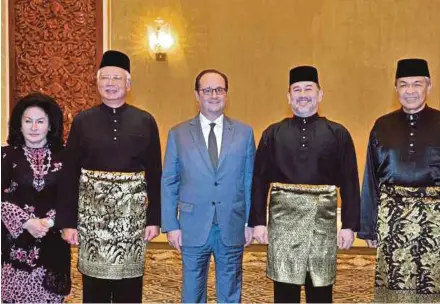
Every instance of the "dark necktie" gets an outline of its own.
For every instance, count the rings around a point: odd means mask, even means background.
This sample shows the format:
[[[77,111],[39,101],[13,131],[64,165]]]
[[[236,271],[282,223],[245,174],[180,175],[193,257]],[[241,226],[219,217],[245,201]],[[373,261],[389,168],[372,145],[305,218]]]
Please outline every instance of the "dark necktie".
[[[216,137],[214,131],[215,123],[210,123],[210,130],[208,138],[208,152],[211,160],[212,166],[213,164],[214,169],[216,169],[218,164],[218,153],[217,142]]]

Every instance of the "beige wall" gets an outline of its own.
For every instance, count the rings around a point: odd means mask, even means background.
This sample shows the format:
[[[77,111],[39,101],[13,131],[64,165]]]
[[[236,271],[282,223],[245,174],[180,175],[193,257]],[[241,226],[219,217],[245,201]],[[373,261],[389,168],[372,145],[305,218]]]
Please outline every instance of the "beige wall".
[[[396,108],[398,104],[394,94],[393,81],[396,60],[405,57],[423,57],[429,61],[434,86],[429,103],[438,108],[440,104],[440,38],[440,0],[417,0],[313,0],[228,0],[224,1],[204,0],[112,0],[110,4],[110,28],[109,47],[122,50],[131,56],[133,82],[132,103],[153,113],[159,124],[163,150],[165,146],[168,130],[174,125],[195,115],[197,110],[192,88],[195,76],[200,70],[213,67],[224,71],[230,78],[230,95],[227,114],[250,124],[254,129],[257,140],[268,125],[290,114],[286,99],[289,68],[301,64],[311,64],[318,67],[325,97],[319,113],[345,125],[350,131],[355,142],[360,168],[364,167],[365,151],[369,130],[377,117]],[[146,26],[157,17],[162,17],[170,23],[179,41],[166,62],[156,62],[146,48]]]

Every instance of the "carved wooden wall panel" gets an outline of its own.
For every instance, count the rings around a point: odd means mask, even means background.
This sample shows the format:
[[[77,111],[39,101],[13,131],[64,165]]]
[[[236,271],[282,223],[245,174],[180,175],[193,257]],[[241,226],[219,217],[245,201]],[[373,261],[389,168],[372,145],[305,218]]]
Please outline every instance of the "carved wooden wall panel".
[[[10,22],[10,65],[11,77],[10,81],[11,97],[11,109],[18,99],[31,92],[39,91],[54,97],[63,109],[65,121],[65,135],[68,133],[72,119],[79,111],[91,107],[99,102],[96,86],[96,64],[102,54],[102,0],[15,0],[10,2],[9,10]]]

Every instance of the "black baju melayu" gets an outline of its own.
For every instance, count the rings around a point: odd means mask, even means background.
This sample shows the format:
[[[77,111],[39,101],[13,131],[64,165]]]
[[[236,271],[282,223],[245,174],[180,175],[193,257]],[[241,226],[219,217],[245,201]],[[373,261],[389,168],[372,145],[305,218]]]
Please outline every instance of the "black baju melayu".
[[[331,301],[331,286],[335,283],[336,271],[337,234],[336,228],[337,216],[337,188],[339,188],[342,201],[342,228],[349,228],[356,232],[359,228],[360,201],[357,165],[354,147],[349,132],[341,125],[317,115],[305,118],[296,116],[272,125],[264,131],[256,155],[252,193],[252,201],[249,226],[266,225],[267,196],[270,190],[268,263],[267,272],[268,277],[275,281],[275,298],[277,302],[277,292],[282,284],[306,285],[310,289],[310,293],[324,293],[328,295],[324,301]],[[291,303],[300,299],[290,297]],[[329,290],[312,289],[325,287]],[[283,301],[282,297],[278,300]]]
[[[133,279],[133,286],[138,286],[144,272],[145,244],[143,240],[145,227],[151,225],[160,226],[160,197],[161,155],[158,129],[154,118],[148,113],[129,105],[125,104],[118,108],[111,108],[103,104],[80,113],[74,120],[67,143],[67,159],[63,179],[63,189],[59,198],[60,212],[57,224],[59,228],[78,228],[79,246],[78,269],[84,276],[84,297],[94,296],[93,290],[86,290],[88,286],[93,286],[93,280],[103,293],[103,298],[91,298],[90,301],[109,301],[109,292],[113,292],[113,297],[119,298],[117,282],[129,286],[120,280]],[[141,291],[137,290],[126,294],[126,301],[140,301]],[[138,300],[132,298],[135,293]]]
[[[440,301],[440,112],[427,106],[423,110],[415,114],[407,114],[402,110],[395,111],[382,117],[377,120],[370,134],[362,193],[361,220],[361,232],[358,233],[358,237],[371,240],[378,240],[378,246],[376,268],[376,287],[375,302],[399,302]]]

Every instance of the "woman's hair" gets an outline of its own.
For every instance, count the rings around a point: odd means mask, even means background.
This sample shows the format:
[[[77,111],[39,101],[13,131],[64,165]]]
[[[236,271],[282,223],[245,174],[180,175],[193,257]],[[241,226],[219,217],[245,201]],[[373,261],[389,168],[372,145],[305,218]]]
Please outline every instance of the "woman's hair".
[[[12,111],[9,123],[9,131],[7,143],[12,146],[24,145],[25,141],[21,130],[22,124],[22,117],[27,108],[32,107],[37,107],[43,110],[48,117],[49,123],[49,130],[47,134],[47,142],[51,148],[56,150],[62,148],[64,143],[63,136],[63,115],[59,106],[53,98],[47,95],[40,93],[32,93],[22,98],[21,98]]]

